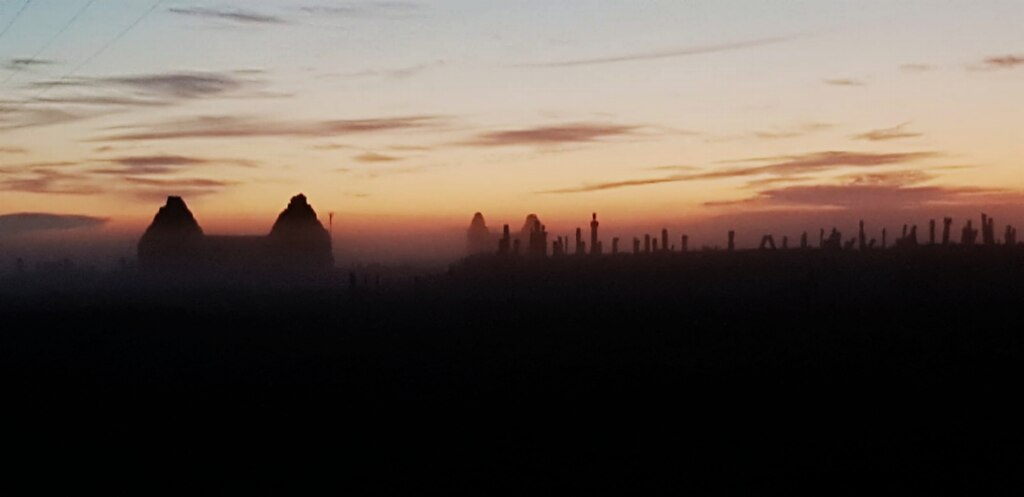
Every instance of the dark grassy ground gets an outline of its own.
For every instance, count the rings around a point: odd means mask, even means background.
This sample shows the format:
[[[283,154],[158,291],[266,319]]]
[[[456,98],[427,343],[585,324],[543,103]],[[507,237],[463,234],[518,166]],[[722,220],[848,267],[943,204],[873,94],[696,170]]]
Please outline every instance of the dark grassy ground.
[[[1020,397],[1024,354],[1022,319],[1024,253],[1014,250],[921,249],[910,252],[754,252],[531,260],[484,258],[466,261],[444,274],[386,287],[361,282],[351,290],[346,276],[314,285],[192,284],[187,279],[161,280],[122,274],[73,285],[6,284],[0,336],[0,368],[10,399],[34,398],[29,403],[71,423],[73,435],[102,427],[96,443],[115,443],[130,455],[167,447],[200,473],[217,467],[243,481],[279,485],[296,481],[254,468],[285,466],[341,486],[355,484],[385,494],[411,489],[470,489],[476,493],[610,490],[625,493],[671,493],[680,486],[706,493],[750,494],[802,490],[841,495],[892,493],[1017,494],[1024,486]],[[126,468],[148,475],[146,466],[129,457]]]

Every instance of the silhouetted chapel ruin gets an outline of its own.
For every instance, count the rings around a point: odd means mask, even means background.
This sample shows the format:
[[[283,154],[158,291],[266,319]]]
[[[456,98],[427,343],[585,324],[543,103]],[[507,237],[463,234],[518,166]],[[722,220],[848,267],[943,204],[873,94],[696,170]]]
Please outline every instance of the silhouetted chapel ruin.
[[[165,205],[161,207],[138,244],[138,259],[142,269],[170,271],[198,271],[275,272],[320,271],[332,268],[334,263],[330,235],[317,218],[316,213],[303,194],[293,196],[287,207],[281,212],[268,235],[244,236],[206,235],[181,197],[168,197]]]

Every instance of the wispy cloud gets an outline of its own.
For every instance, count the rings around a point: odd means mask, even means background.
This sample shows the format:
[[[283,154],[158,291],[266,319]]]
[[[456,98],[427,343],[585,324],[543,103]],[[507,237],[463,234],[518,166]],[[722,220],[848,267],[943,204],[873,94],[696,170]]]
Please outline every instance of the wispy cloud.
[[[423,5],[414,2],[390,1],[369,2],[365,1],[359,2],[354,1],[350,2],[334,2],[327,4],[308,5],[300,7],[300,10],[309,14],[345,17],[378,17],[403,16],[415,13],[423,10]]]
[[[922,134],[910,131],[904,129],[911,123],[907,122],[893,127],[873,130],[850,137],[856,140],[879,141],[884,141],[908,138],[912,138],[922,136]]]
[[[239,9],[222,9],[198,7],[184,8],[173,7],[168,9],[169,12],[180,15],[196,17],[226,20],[240,23],[257,24],[283,24],[288,21],[280,17]]]
[[[928,72],[937,69],[934,65],[915,63],[910,64],[904,64],[900,66],[900,70],[907,72]]]
[[[126,177],[121,179],[127,184],[127,192],[138,198],[149,200],[162,199],[170,195],[194,197],[218,193],[229,187],[237,184],[238,182],[200,178],[178,178],[162,179],[143,177]]]
[[[402,67],[385,69],[371,69],[349,73],[338,74],[338,76],[354,78],[359,77],[380,77],[394,79],[406,79],[432,69],[445,65],[446,61],[441,60],[431,62]]]
[[[84,111],[53,108],[41,108],[21,106],[0,107],[0,130],[10,130],[48,126],[73,122],[100,116],[109,113],[105,111]]]
[[[631,134],[638,130],[638,126],[619,125],[596,123],[574,123],[557,126],[546,126],[484,133],[465,143],[469,145],[482,146],[543,145],[551,145],[567,143],[577,143],[597,141],[606,138]]]
[[[785,129],[779,129],[763,131],[754,131],[753,136],[760,139],[786,139],[804,136],[819,131],[832,128],[832,124],[815,122],[813,123],[808,123],[791,128]]]
[[[31,193],[79,195],[97,194],[103,192],[103,188],[93,182],[89,176],[77,172],[64,170],[63,166],[55,167],[43,164],[24,167],[13,169],[7,168],[0,172],[0,191]]]
[[[850,78],[834,78],[832,79],[826,79],[822,81],[826,84],[833,86],[858,87],[864,86],[867,84],[862,80]]]
[[[0,215],[0,237],[15,236],[44,231],[61,231],[77,229],[86,229],[99,227],[107,223],[108,219],[90,216],[44,213],[16,213]]]
[[[710,143],[717,143],[738,141],[759,140],[781,140],[802,137],[835,127],[832,124],[819,122],[810,122],[803,124],[759,130],[747,133],[715,136],[710,134],[704,141]]]
[[[1024,56],[1014,55],[1005,55],[1003,56],[997,56],[986,58],[983,62],[984,67],[992,69],[1003,68],[1015,68],[1024,65]]]
[[[11,58],[4,65],[5,68],[14,71],[20,71],[39,66],[46,66],[54,64],[54,61],[46,59],[32,58]]]
[[[247,167],[252,167],[256,165],[254,161],[242,159],[217,159],[165,154],[166,155],[148,155],[119,157],[101,161],[118,167],[101,168],[89,170],[93,173],[109,175],[163,175],[198,166],[208,166],[233,165]]]
[[[399,157],[389,156],[372,152],[367,152],[356,156],[352,158],[355,160],[361,162],[373,163],[386,162],[390,162],[402,160],[403,159]]]
[[[145,96],[172,99],[193,99],[220,95],[254,85],[255,81],[239,77],[235,72],[169,72],[163,73],[119,76],[113,77],[68,79],[55,81],[51,80],[36,82],[32,86],[41,87],[86,87],[95,89],[114,88],[122,91],[126,89],[137,92]]]
[[[0,147],[0,154],[25,154],[29,151],[22,147]]]
[[[893,210],[917,208],[929,205],[967,204],[977,202],[983,195],[1005,193],[1001,190],[960,187],[922,186],[910,186],[894,184],[847,184],[843,185],[801,185],[763,191],[756,196],[748,199],[731,202],[708,202],[707,206],[743,205],[749,208],[807,207],[852,210]]]
[[[718,44],[676,48],[654,51],[620,55],[572,59],[519,65],[523,67],[572,67],[627,62],[673,58],[732,51],[781,43],[791,41],[797,38],[796,36],[778,36],[746,40],[742,41]]]
[[[883,153],[873,153],[834,151],[827,151],[800,155],[746,159],[729,162],[736,163],[761,162],[766,164],[744,167],[735,167],[717,170],[650,178],[589,184],[577,187],[549,190],[540,193],[578,193],[666,183],[722,179],[760,176],[789,177],[847,167],[859,168],[884,166],[915,161],[937,156],[937,152]]]
[[[683,165],[668,165],[664,166],[659,166],[647,168],[650,170],[663,171],[693,171],[699,169],[695,166]]]
[[[222,94],[234,90],[241,89],[248,81],[225,73],[200,73],[174,73],[106,78],[97,79],[96,82],[117,85],[151,94],[184,99],[205,97]]]
[[[0,129],[15,129],[57,125],[122,112],[134,107],[161,107],[192,99],[234,96],[244,96],[241,90],[255,87],[260,81],[240,77],[236,72],[215,73],[211,72],[174,72],[165,73],[96,78],[77,78],[61,80],[45,80],[32,83],[31,87],[44,90],[54,89],[49,96],[40,94],[24,100],[12,100],[0,101]]]
[[[131,141],[154,140],[261,137],[297,137],[320,138],[362,133],[395,131],[428,128],[439,125],[440,116],[417,115],[383,118],[311,121],[280,121],[250,117],[201,117],[146,126],[128,127],[131,131],[95,139],[94,141]]]

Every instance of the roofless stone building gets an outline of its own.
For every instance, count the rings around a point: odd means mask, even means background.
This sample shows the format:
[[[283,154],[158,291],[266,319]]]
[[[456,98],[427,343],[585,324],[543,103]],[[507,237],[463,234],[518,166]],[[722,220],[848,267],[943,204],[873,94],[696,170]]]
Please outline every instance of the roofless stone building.
[[[292,198],[288,206],[278,217],[269,234],[264,236],[229,236],[205,234],[181,197],[168,197],[166,204],[160,209],[137,245],[139,265],[146,270],[177,271],[193,271],[220,270],[244,272],[285,272],[326,270],[333,267],[331,239],[304,195],[300,194]]]

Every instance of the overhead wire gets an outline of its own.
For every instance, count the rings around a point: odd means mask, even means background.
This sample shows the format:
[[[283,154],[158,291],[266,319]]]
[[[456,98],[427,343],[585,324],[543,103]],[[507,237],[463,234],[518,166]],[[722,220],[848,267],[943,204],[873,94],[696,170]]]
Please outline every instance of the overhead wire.
[[[45,85],[37,94],[32,97],[32,100],[36,100],[52,88],[60,85],[79,72],[87,65],[102,55],[136,27],[161,5],[167,0],[156,0],[151,6],[131,23],[93,53],[60,77],[50,83]]]
[[[33,0],[27,0],[22,6],[15,14],[12,18],[10,22],[0,31],[0,39],[2,39],[10,30],[14,26],[18,20],[31,4],[32,4]]]
[[[58,39],[96,2],[96,0],[89,0],[40,48],[28,58],[23,60],[30,64],[38,60],[39,56],[52,46],[53,43]],[[16,71],[9,74],[0,84],[5,85],[19,73]]]
[[[167,0],[156,0],[153,4],[133,21],[102,46],[71,69],[58,78],[48,83],[44,84],[36,94],[26,99],[22,100],[16,105],[2,109],[8,113],[13,112],[34,101],[37,101],[53,87],[59,86],[80,71],[87,65],[102,55],[136,27],[165,2]],[[25,5],[19,13],[24,11]]]

